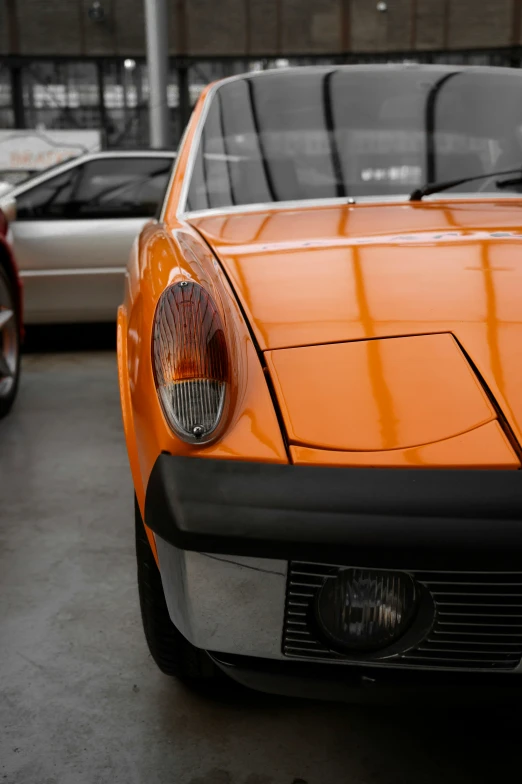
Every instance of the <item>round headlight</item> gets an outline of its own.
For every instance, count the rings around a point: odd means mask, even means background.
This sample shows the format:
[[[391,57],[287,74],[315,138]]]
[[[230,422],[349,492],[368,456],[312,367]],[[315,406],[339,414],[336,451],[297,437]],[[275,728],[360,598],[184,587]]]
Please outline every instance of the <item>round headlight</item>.
[[[172,430],[184,440],[193,443],[204,443],[214,436],[224,412],[229,378],[229,362],[224,327],[219,310],[208,292],[195,281],[182,281],[168,287],[161,295],[155,314],[152,349],[154,373],[158,396],[165,416]]]
[[[334,646],[345,651],[371,651],[387,647],[400,638],[406,631],[414,617],[417,601],[415,585],[411,577],[407,573],[352,569],[344,569],[336,577],[328,578],[318,594],[316,608],[317,620],[322,631]]]

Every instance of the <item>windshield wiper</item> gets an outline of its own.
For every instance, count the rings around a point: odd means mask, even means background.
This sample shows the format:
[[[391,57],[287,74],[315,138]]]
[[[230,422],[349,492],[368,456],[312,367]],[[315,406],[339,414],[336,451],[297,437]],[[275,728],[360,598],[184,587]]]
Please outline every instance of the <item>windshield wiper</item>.
[[[519,174],[522,180],[522,166],[515,169],[496,171],[483,174],[446,181],[429,184],[413,191],[410,195],[409,201],[420,201],[426,196],[471,182],[489,178],[513,174]],[[500,187],[507,187],[515,181],[507,181],[503,183],[495,183]]]
[[[495,184],[497,188],[507,188],[518,185],[522,184],[522,171],[518,172],[519,176],[508,180],[504,180],[496,181]]]

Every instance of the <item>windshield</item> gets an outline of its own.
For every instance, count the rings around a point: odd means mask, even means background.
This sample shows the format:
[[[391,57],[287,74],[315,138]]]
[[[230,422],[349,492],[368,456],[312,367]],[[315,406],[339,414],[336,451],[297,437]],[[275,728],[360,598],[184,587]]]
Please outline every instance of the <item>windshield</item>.
[[[237,79],[223,84],[214,93],[199,141],[188,193],[187,209],[194,210],[293,200],[372,197],[406,194],[427,183],[467,177],[522,166],[522,76],[509,69],[470,69],[426,67],[353,68],[349,66],[336,69],[296,69]],[[489,180],[461,185],[452,192],[496,191],[496,183]]]
[[[10,183],[15,187],[28,184],[42,176],[52,172],[61,168],[66,164],[71,162],[79,156],[73,156],[59,161],[50,166],[35,170],[4,170],[0,172],[0,179]]]

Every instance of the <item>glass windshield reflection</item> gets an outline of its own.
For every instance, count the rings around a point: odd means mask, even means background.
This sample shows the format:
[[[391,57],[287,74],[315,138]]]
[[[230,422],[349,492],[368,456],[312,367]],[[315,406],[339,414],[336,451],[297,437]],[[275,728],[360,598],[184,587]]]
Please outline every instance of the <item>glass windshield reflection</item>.
[[[215,92],[203,127],[189,189],[188,210],[198,210],[283,201],[400,195],[427,183],[476,175],[522,165],[521,134],[522,123],[521,76],[507,69],[453,69],[437,67],[367,68],[341,67],[333,70],[319,68],[267,73],[226,82]],[[497,190],[494,180],[462,185],[452,191],[476,192]]]

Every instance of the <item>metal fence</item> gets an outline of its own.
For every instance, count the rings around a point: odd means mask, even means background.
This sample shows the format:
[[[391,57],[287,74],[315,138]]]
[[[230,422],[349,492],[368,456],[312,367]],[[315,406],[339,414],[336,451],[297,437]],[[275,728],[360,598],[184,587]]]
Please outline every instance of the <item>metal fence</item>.
[[[102,129],[104,148],[141,148],[149,145],[147,67],[145,61],[130,59],[46,59],[0,58],[0,128],[71,129]],[[284,67],[289,65],[388,62],[417,62],[517,66],[522,63],[522,50],[517,49],[484,51],[371,54],[330,57],[275,59],[219,59],[199,61],[170,61],[168,99],[172,148],[177,146],[191,107],[206,84],[213,80],[245,71]]]

